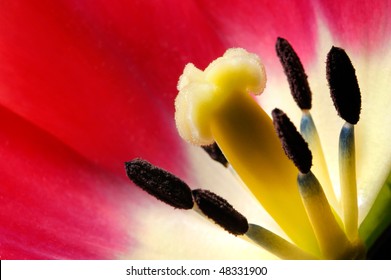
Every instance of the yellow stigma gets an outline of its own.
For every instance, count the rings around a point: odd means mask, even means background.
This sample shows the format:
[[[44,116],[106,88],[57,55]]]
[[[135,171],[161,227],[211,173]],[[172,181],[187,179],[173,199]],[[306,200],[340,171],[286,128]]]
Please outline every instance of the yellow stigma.
[[[227,50],[225,54],[211,63],[203,72],[191,64],[186,65],[184,72],[179,80],[178,87],[179,93],[175,102],[176,113],[175,118],[178,130],[182,138],[193,144],[200,145],[208,145],[213,143],[214,141],[210,126],[210,121],[218,110],[220,106],[224,106],[225,100],[230,98],[234,95],[251,92],[255,94],[259,94],[264,90],[266,82],[266,75],[262,64],[257,56],[248,52],[243,49],[238,48]]]
[[[266,76],[264,68],[258,57],[242,49],[230,49],[221,57],[212,62],[204,71],[199,70],[192,64],[188,64],[179,80],[178,87],[179,93],[175,102],[176,110],[175,118],[178,130],[182,138],[193,144],[200,145],[206,145],[216,142],[231,165],[245,184],[295,244],[309,252],[319,256],[319,248],[309,220],[299,194],[296,183],[297,170],[284,154],[270,118],[257,103],[251,94],[261,94],[266,84]]]

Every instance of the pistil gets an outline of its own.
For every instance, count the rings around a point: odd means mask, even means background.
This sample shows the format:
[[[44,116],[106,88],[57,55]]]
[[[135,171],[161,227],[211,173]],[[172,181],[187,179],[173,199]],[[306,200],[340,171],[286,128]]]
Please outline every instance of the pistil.
[[[193,66],[188,66],[180,80],[178,87],[179,93],[176,102],[176,116],[177,126],[182,137],[189,142],[201,145],[216,142],[235,171],[254,195],[290,238],[299,246],[313,252],[318,252],[316,240],[295,184],[296,178],[296,172],[293,164],[285,157],[269,117],[259,106],[250,93],[260,93],[264,88],[266,77],[262,66],[258,58],[242,50],[230,50],[222,57],[211,63],[203,72],[197,69],[192,74],[190,70]]]

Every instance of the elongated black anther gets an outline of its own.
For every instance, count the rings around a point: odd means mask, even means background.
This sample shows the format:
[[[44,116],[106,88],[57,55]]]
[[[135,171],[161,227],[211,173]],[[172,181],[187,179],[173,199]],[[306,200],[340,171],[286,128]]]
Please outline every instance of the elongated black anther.
[[[248,229],[248,223],[246,218],[241,214],[234,209],[226,200],[215,194],[209,191],[200,189],[197,189],[192,191],[195,202],[199,208],[208,218],[212,219],[215,223],[219,225],[232,234],[237,235],[241,235],[246,233]]]
[[[215,141],[213,144],[206,146],[202,146],[202,147],[208,154],[212,159],[220,163],[226,167],[228,166],[228,162],[224,155],[219,147]]]
[[[282,144],[282,146],[288,158],[292,160],[301,173],[308,173],[312,165],[312,154],[309,149],[308,145],[303,138],[294,125],[283,111],[279,109],[274,109],[272,112],[273,122],[275,129]]]
[[[192,197],[191,190],[187,184],[174,175],[162,169],[161,169],[142,159],[138,158],[125,163],[125,167],[127,175],[131,181],[154,197],[176,208],[185,209],[191,209],[194,205]]]
[[[333,46],[327,56],[327,64],[326,73],[332,99],[335,107],[340,117],[351,124],[356,124],[359,120],[361,108],[361,95],[354,68],[347,54],[343,49]]]
[[[288,80],[292,96],[297,104],[302,110],[307,109],[311,109],[312,94],[308,83],[307,76],[304,69],[302,64],[298,56],[292,47],[287,40],[279,37],[276,43],[276,51]]]

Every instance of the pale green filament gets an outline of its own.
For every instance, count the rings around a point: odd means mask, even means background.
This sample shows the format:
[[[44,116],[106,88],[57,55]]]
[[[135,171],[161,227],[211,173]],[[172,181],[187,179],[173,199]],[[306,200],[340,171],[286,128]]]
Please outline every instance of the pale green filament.
[[[278,257],[282,259],[291,260],[308,260],[317,259],[314,256],[304,251],[298,247],[270,231],[260,226],[252,224],[249,224],[249,229],[245,235],[247,237],[253,242],[259,246],[265,249]]]
[[[310,172],[306,174],[299,173],[298,178],[298,185],[301,196],[315,233],[322,253],[325,258],[332,259],[338,259],[345,258],[352,250],[351,245],[344,232],[340,227],[335,217],[319,182],[310,170]]]
[[[358,237],[358,212],[356,178],[355,148],[354,133],[354,126],[346,122],[341,131],[339,141],[339,165],[340,173],[341,193],[345,230],[350,240],[356,240]]]
[[[313,156],[313,166],[311,169],[321,183],[327,198],[331,205],[337,206],[338,204],[334,189],[333,190],[332,184],[323,151],[321,143],[315,124],[309,111],[304,109],[300,125],[300,131],[303,137],[308,144]]]

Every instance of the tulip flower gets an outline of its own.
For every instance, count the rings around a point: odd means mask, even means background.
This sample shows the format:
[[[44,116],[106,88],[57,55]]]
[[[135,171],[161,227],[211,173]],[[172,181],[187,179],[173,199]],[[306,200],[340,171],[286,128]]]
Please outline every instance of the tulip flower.
[[[345,49],[354,66],[361,92],[362,102],[360,120],[355,127],[356,176],[357,182],[358,224],[363,240],[371,246],[389,224],[389,188],[387,184],[391,164],[390,119],[387,108],[391,101],[388,92],[391,67],[389,1],[298,1],[232,1],[228,3],[217,1],[27,1],[5,1],[0,4],[0,111],[1,116],[0,145],[1,174],[0,257],[4,259],[243,259],[276,258],[274,254],[223,230],[196,213],[171,208],[148,195],[127,179],[122,163],[134,158],[143,158],[179,177],[192,189],[209,190],[195,192],[199,202],[212,192],[222,197],[248,220],[292,242],[292,237],[237,180],[236,173],[214,161],[200,148],[185,143],[178,135],[174,118],[178,79],[189,61],[202,70],[231,47],[244,48],[260,57],[267,74],[266,88],[257,101],[268,115],[277,107],[282,109],[298,127],[302,114],[292,98],[287,80],[274,47],[277,37],[286,38],[294,47],[306,71],[312,93],[311,114],[317,128],[330,178],[330,187],[336,194],[335,200],[329,200],[337,215],[341,217],[338,148],[339,134],[344,122],[338,115],[330,98],[325,65],[327,54],[333,45]]]

